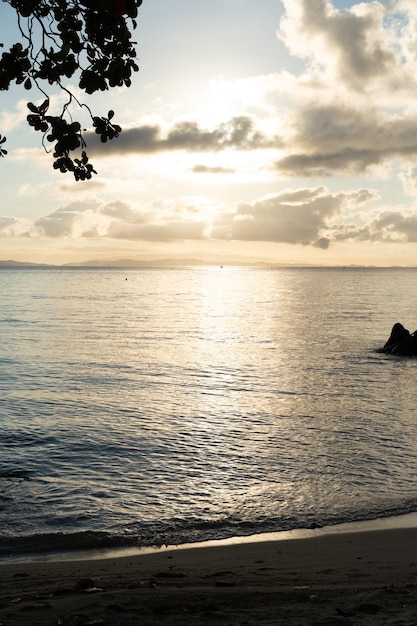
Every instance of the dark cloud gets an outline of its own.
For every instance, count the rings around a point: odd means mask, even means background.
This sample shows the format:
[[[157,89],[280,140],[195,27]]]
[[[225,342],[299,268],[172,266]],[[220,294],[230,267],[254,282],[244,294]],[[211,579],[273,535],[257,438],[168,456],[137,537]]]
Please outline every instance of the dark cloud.
[[[336,171],[342,171],[346,174],[362,172],[370,166],[377,164],[384,160],[388,156],[383,153],[370,150],[364,150],[360,151],[347,148],[336,152],[324,154],[317,152],[309,154],[294,154],[283,158],[275,162],[275,168],[285,174],[299,176],[330,176]]]
[[[142,127],[127,129],[123,130],[119,137],[103,144],[100,140],[97,135],[87,134],[86,139],[90,153],[99,152],[116,154],[129,153],[145,153],[154,152],[161,148],[161,129],[157,126],[142,126]]]
[[[238,116],[212,130],[202,129],[195,121],[183,121],[174,125],[165,135],[159,126],[145,126],[123,130],[119,138],[105,144],[101,143],[97,135],[89,134],[86,137],[89,153],[103,152],[103,155],[146,153],[176,150],[201,152],[231,149],[249,150],[280,146],[282,142],[277,138],[268,138],[256,129],[254,122],[249,116]]]
[[[403,118],[382,113],[373,109],[361,110],[351,107],[331,105],[304,107],[294,115],[292,144],[297,151],[284,157],[275,163],[275,168],[287,174],[311,176],[316,175],[329,175],[336,171],[348,174],[362,172],[371,166],[379,164],[390,158],[399,157],[410,159],[417,154],[417,120],[413,118]]]
[[[312,244],[314,248],[315,247],[321,249],[326,250],[329,248],[330,244],[330,239],[326,237],[322,237]]]

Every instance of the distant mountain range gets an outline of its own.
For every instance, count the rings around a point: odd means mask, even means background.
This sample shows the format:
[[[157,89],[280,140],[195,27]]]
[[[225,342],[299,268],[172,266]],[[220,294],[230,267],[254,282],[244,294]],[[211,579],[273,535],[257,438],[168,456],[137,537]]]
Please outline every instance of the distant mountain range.
[[[26,262],[22,262],[11,260],[0,260],[0,267],[26,267],[30,268],[73,267],[113,267],[117,268],[154,267],[213,266],[221,266],[221,263],[217,261],[206,261],[199,259],[188,258],[180,259],[167,258],[165,259],[155,259],[141,260],[129,259],[107,260],[93,260],[69,263],[60,266],[48,264],[41,264]],[[225,265],[240,266],[267,266],[271,264],[260,262],[246,261],[242,260],[231,260],[225,263]]]
[[[325,265],[320,265],[297,263],[271,263],[242,258],[234,259],[229,259],[221,262],[217,260],[208,261],[199,259],[189,258],[176,259],[172,258],[166,258],[164,259],[154,259],[138,260],[132,259],[102,260],[92,260],[74,263],[69,263],[62,265],[44,264],[9,260],[0,260],[0,268],[58,268],[80,268],[84,267],[99,268],[130,268],[175,267],[225,267],[229,266],[274,267],[278,268],[289,267],[297,268],[308,267],[329,267]],[[371,268],[376,266],[368,266],[351,264],[333,267],[357,268]],[[388,266],[393,268],[396,267],[411,268],[416,266]]]
[[[0,268],[3,267],[52,267],[46,264],[38,264],[27,262],[21,262],[10,260],[0,260]]]
[[[207,261],[190,258],[178,259],[166,258],[164,259],[158,259],[136,260],[132,259],[104,260],[91,260],[87,262],[71,263],[64,265],[68,267],[86,266],[91,267],[119,267],[123,268],[132,267],[172,267],[195,266],[218,266],[221,264],[217,261]],[[241,262],[243,261],[237,262],[232,261],[231,265],[251,265],[254,263]]]

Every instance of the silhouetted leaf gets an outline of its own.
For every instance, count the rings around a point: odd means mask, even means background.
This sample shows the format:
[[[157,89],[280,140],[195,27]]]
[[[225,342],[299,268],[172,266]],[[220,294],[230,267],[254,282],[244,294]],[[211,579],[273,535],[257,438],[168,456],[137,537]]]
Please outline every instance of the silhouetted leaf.
[[[139,69],[134,60],[136,56],[135,44],[131,39],[131,31],[136,28],[136,17],[143,0],[53,0],[14,0],[8,3],[16,11],[23,43],[18,41],[0,56],[0,90],[8,90],[12,83],[22,84],[26,90],[37,88],[44,98],[40,106],[28,101],[29,114],[26,121],[33,129],[42,133],[42,144],[48,152],[47,143],[53,143],[54,168],[64,173],[72,172],[76,180],[86,180],[96,173],[85,152],[78,158],[80,148],[86,147],[80,122],[73,119],[73,106],[87,107],[93,124],[103,143],[118,137],[121,127],[113,123],[114,111],[110,110],[106,117],[94,116],[89,108],[68,89],[63,87],[63,78],[73,78],[79,69],[78,87],[87,94],[103,91],[115,86],[131,86],[131,74]],[[53,115],[49,114],[50,100],[44,89],[44,83],[61,88],[67,97],[60,111]],[[7,150],[0,148],[0,156],[6,156]],[[6,140],[0,136],[0,145]],[[70,156],[75,151],[76,159]]]

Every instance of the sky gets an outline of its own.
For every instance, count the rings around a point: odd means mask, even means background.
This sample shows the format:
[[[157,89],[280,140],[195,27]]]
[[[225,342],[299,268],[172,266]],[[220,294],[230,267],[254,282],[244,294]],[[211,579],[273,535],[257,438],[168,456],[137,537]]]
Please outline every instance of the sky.
[[[42,102],[43,96],[17,87],[1,94],[0,134],[7,136],[8,157],[0,160],[0,259],[58,264],[93,260],[191,258],[217,263],[252,262],[325,265],[417,265],[417,3],[413,0],[372,0],[361,2],[340,0],[213,0],[204,3],[193,0],[143,0],[134,37],[140,69],[129,89],[124,87],[91,96],[80,93],[75,81],[66,85],[100,116],[112,109],[123,130],[119,138],[102,146],[89,135],[87,152],[98,173],[91,181],[79,182],[52,169],[53,158],[41,146],[40,135],[26,125],[27,99]],[[0,39],[6,46],[19,39],[14,14],[5,2],[0,3]],[[62,95],[51,90],[51,103],[62,106]]]

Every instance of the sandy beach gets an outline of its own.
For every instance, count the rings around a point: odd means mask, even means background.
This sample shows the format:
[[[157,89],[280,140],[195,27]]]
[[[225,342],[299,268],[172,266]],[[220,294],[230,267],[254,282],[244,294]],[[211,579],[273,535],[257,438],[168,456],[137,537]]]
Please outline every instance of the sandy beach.
[[[114,558],[68,561],[3,563],[0,567],[0,626],[19,625],[51,625],[130,626],[142,624],[226,624],[237,625],[266,624],[299,626],[374,625],[417,625],[417,528],[385,528],[355,532],[322,533],[313,531],[305,538],[166,550],[154,553]]]

